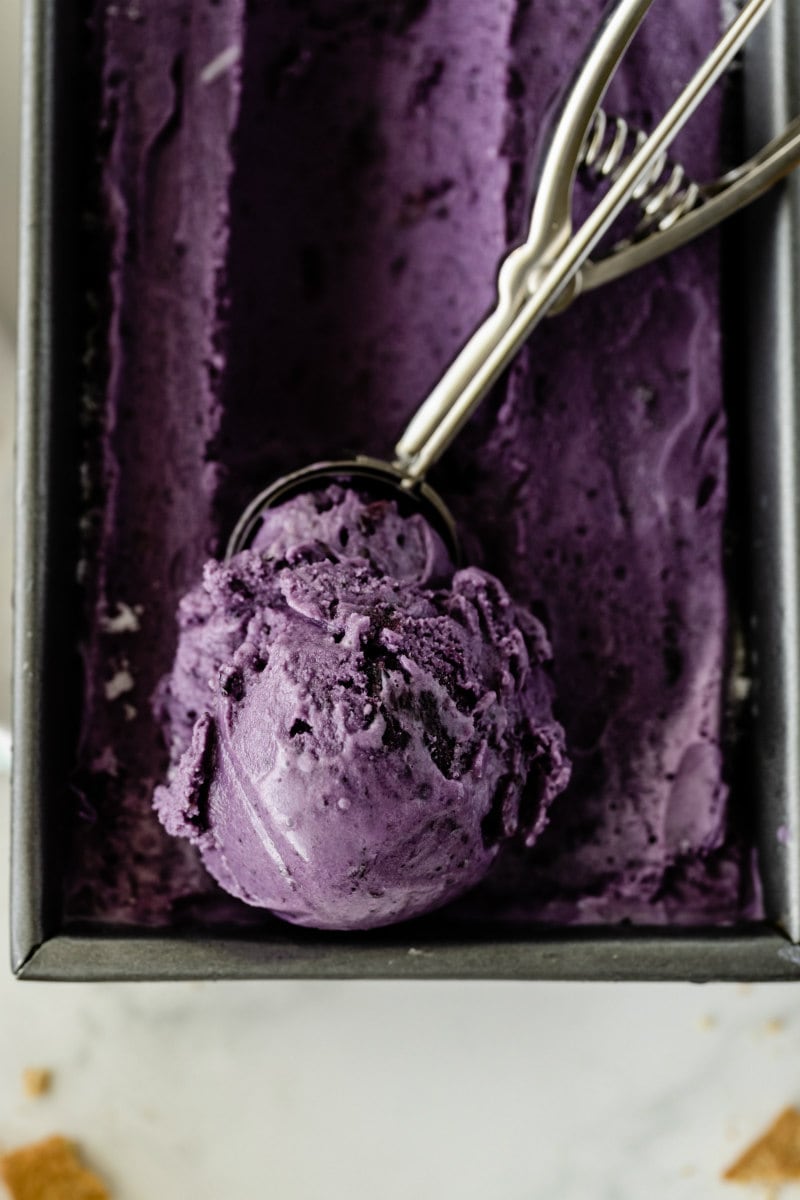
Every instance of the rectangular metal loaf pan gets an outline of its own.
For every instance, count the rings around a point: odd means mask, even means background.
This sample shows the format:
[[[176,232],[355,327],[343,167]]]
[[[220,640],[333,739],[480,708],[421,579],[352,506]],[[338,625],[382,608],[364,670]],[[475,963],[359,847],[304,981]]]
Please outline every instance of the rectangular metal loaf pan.
[[[748,545],[743,574],[750,580],[751,610],[747,614],[755,684],[748,761],[752,766],[752,803],[759,816],[761,865],[769,920],[727,930],[566,929],[469,940],[434,922],[423,934],[402,929],[365,936],[325,936],[285,927],[278,935],[221,936],[70,926],[62,915],[60,846],[63,800],[73,754],[78,613],[75,582],[78,515],[76,464],[82,333],[76,320],[82,232],[78,174],[81,111],[76,83],[81,71],[80,5],[28,0],[24,36],[25,60],[15,606],[14,759],[12,807],[11,947],[13,969],[21,979],[117,979],[318,977],[627,980],[771,980],[800,978],[800,634],[798,626],[798,424],[800,321],[800,177],[727,232],[728,279],[742,306],[736,325],[745,331],[746,419],[737,421],[747,466],[730,481],[747,513]],[[747,51],[744,78],[745,142],[759,146],[800,109],[800,15],[793,0],[780,0]]]

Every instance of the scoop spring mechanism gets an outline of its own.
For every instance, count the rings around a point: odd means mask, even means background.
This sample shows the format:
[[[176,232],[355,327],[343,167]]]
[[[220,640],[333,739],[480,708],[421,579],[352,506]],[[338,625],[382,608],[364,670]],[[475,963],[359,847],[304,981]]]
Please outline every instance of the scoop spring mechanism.
[[[631,239],[636,240],[651,230],[668,228],[697,206],[703,200],[700,186],[689,177],[684,167],[670,158],[665,150],[655,161],[630,196],[642,215]],[[614,180],[646,141],[648,136],[641,130],[635,130],[621,115],[610,116],[602,109],[597,109],[581,157],[580,165],[591,181]]]

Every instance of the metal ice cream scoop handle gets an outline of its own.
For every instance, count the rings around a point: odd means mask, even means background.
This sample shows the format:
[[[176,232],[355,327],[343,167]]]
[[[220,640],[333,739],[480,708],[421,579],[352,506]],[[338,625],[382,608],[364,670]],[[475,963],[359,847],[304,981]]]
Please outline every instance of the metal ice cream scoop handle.
[[[608,10],[563,101],[542,158],[528,235],[500,264],[497,304],[465,345],[409,423],[396,446],[393,462],[363,457],[313,464],[278,480],[253,499],[237,523],[227,546],[228,557],[250,544],[264,510],[300,491],[336,479],[379,485],[417,501],[454,550],[459,546],[455,523],[445,503],[425,480],[427,475],[544,317],[567,306],[578,294],[620,276],[693,239],[769,189],[800,162],[800,117],[751,161],[705,188],[696,188],[691,201],[668,212],[641,239],[627,242],[596,262],[590,257],[625,208],[640,197],[663,167],[667,149],[768,10],[773,0],[749,0],[650,136],[640,135],[632,152],[615,162],[610,186],[578,230],[573,230],[572,205],[576,175],[597,137],[600,106],[608,84],[654,0],[617,0]]]

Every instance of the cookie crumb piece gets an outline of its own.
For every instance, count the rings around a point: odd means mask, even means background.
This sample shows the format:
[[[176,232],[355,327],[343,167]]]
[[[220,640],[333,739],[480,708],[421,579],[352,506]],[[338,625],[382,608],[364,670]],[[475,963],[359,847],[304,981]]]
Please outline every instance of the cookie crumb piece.
[[[111,1200],[110,1194],[97,1176],[81,1165],[72,1143],[62,1136],[54,1135],[46,1139],[14,1150],[0,1157],[0,1178],[5,1184],[11,1200],[71,1200]]]
[[[38,1098],[49,1092],[52,1084],[52,1073],[49,1069],[40,1067],[27,1067],[22,1074],[22,1084],[25,1095],[31,1098]]]
[[[800,1180],[800,1110],[788,1106],[765,1132],[724,1172],[723,1178],[731,1182],[756,1184],[774,1187]]]

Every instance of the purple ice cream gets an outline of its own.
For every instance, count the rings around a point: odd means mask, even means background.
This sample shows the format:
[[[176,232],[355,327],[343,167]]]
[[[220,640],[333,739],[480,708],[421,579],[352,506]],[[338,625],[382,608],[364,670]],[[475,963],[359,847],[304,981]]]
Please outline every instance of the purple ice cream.
[[[71,918],[152,924],[270,920],[221,894],[188,840],[166,835],[152,811],[153,790],[168,774],[170,728],[152,709],[152,695],[176,658],[178,604],[221,550],[244,504],[269,481],[300,465],[357,451],[386,456],[409,417],[491,304],[498,261],[526,227],[537,144],[555,99],[604,8],[603,0],[260,0],[95,2],[90,63],[96,81],[98,190],[86,199],[102,254],[92,284],[96,321],[87,354],[84,555],[86,681],[67,849],[67,912]],[[502,846],[485,881],[448,910],[471,927],[587,922],[728,923],[759,913],[744,804],[728,798],[725,713],[731,622],[724,553],[727,465],[717,240],[712,237],[579,302],[542,328],[448,453],[435,480],[467,538],[467,561],[501,579],[517,610],[541,618],[552,643],[557,718],[564,728],[573,775],[535,846]],[[606,107],[650,128],[719,33],[716,0],[654,4],[613,85]],[[694,116],[675,152],[698,179],[717,172],[722,105],[719,91]]]
[[[547,639],[537,619],[517,611],[499,582],[475,567],[454,572],[441,543],[420,517],[400,517],[394,501],[372,501],[335,486],[275,508],[258,536],[262,549],[245,550],[225,564],[208,563],[202,583],[181,603],[179,652],[162,700],[170,721],[175,766],[169,785],[156,792],[156,809],[167,830],[197,844],[206,867],[229,893],[296,923],[331,929],[364,929],[419,915],[463,893],[486,875],[502,843],[516,836],[531,847],[544,827],[550,802],[569,779],[561,729],[552,719]]]

